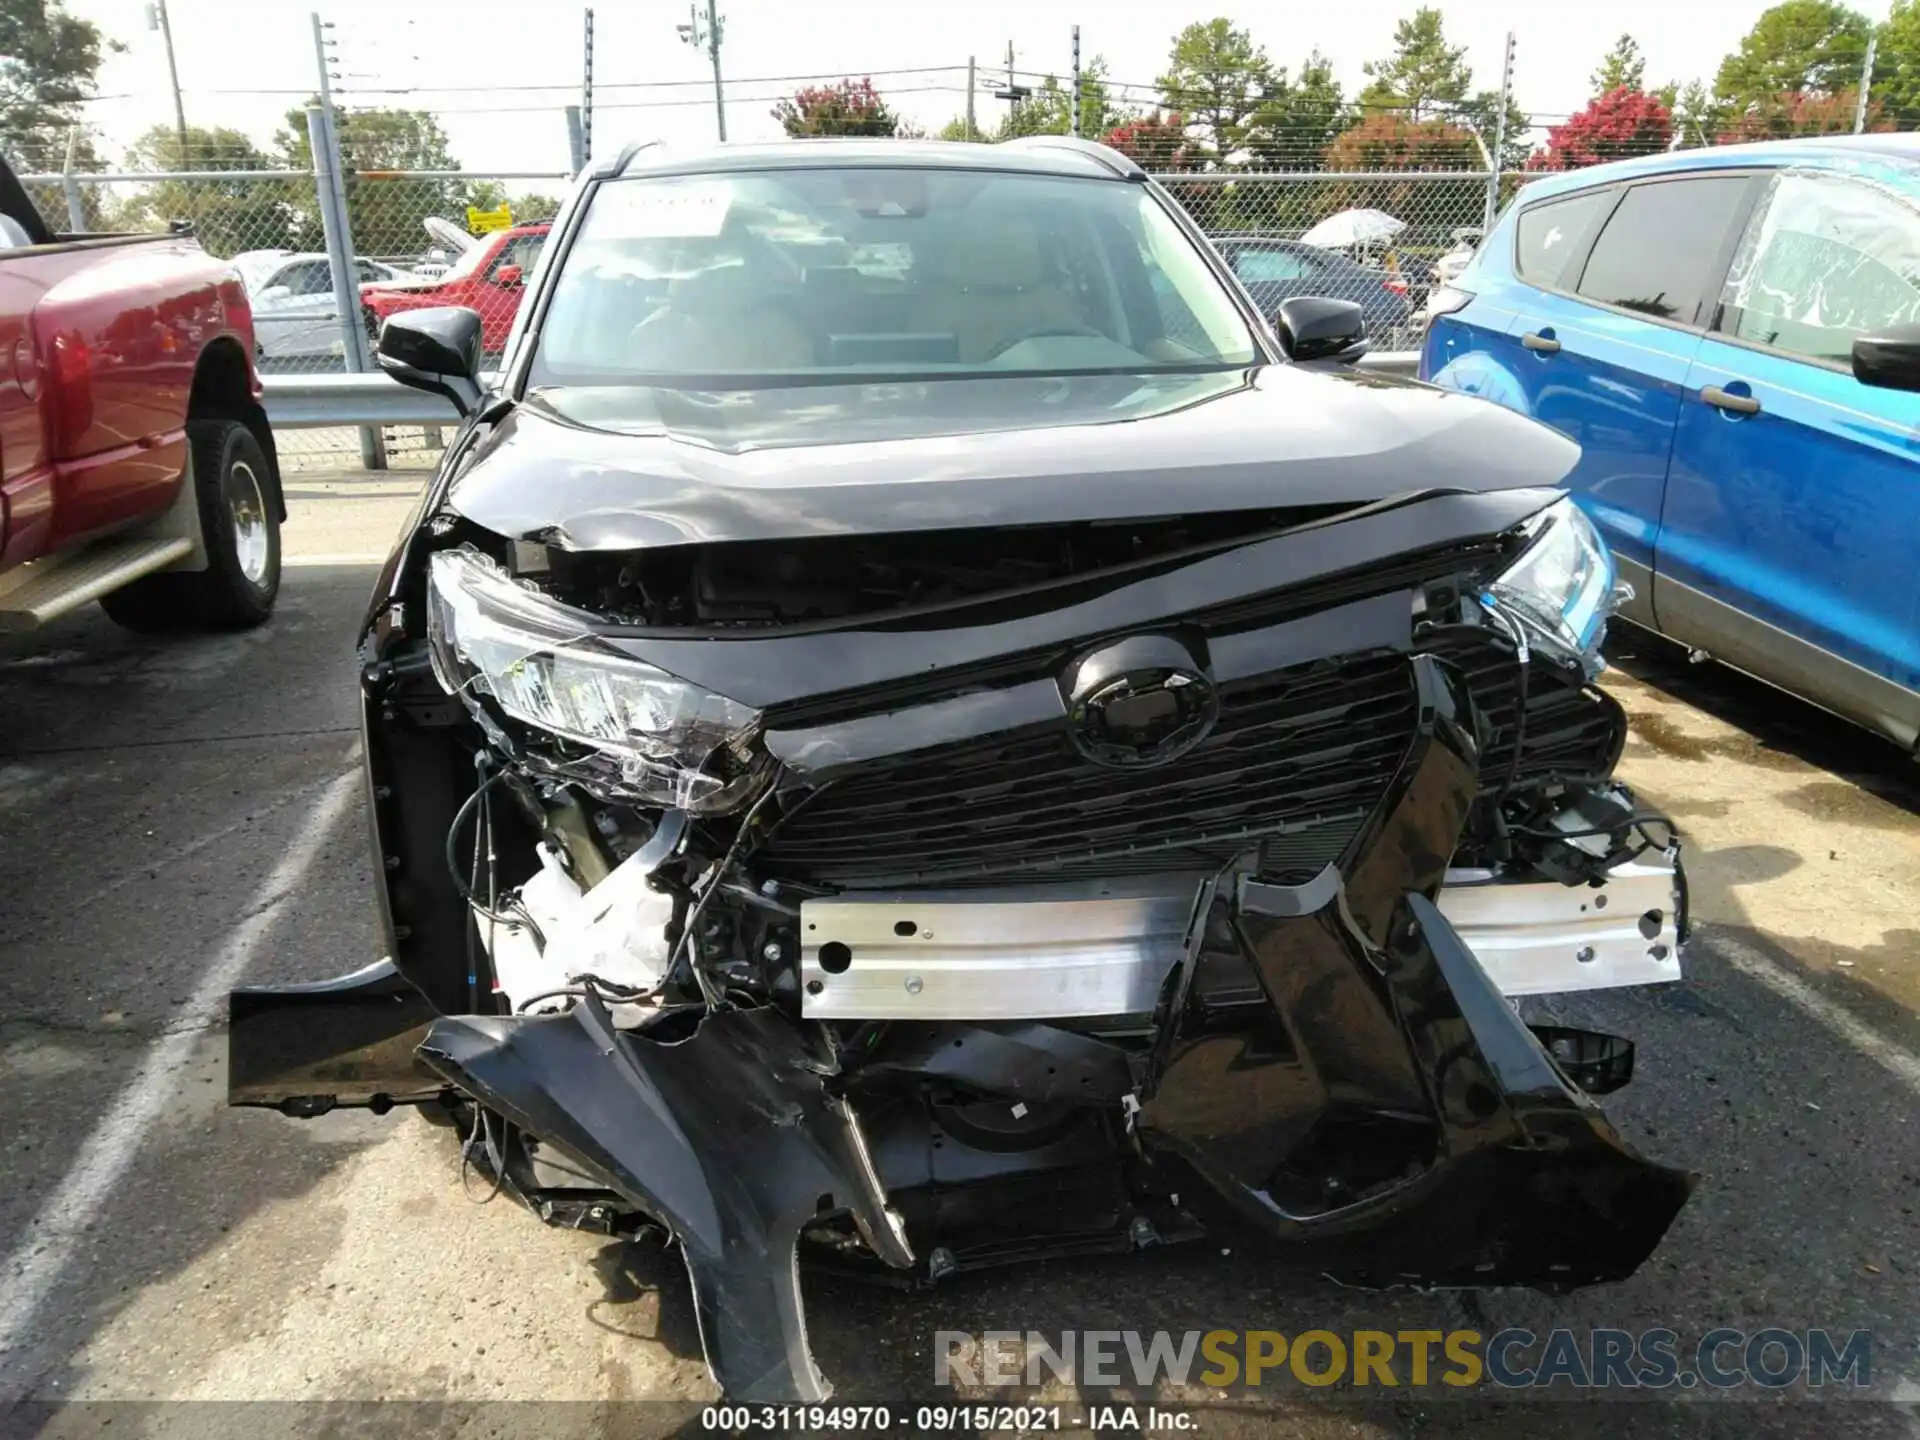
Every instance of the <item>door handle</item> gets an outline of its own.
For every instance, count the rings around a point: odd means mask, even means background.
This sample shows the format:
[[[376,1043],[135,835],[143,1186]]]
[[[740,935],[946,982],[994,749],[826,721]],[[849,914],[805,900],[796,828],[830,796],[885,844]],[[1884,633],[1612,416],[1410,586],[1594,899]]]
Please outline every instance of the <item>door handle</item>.
[[[1543,354],[1552,354],[1560,351],[1562,343],[1550,335],[1530,332],[1523,335],[1521,342],[1524,348]]]
[[[1714,385],[1709,385],[1702,388],[1699,395],[1702,401],[1712,406],[1734,414],[1749,415],[1759,413],[1762,408],[1761,402],[1750,395],[1735,394]]]

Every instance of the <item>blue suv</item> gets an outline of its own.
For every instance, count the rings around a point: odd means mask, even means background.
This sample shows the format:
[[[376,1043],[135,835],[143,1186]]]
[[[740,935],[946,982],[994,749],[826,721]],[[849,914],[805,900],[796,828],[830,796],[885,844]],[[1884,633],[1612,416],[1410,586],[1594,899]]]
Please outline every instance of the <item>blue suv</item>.
[[[1527,184],[1453,286],[1432,296],[1421,377],[1507,405],[1559,429],[1583,447],[1568,484],[1609,542],[1635,594],[1622,615],[1914,747],[1920,729],[1920,443],[1920,282],[1920,135],[1837,137],[1674,153],[1553,176]]]

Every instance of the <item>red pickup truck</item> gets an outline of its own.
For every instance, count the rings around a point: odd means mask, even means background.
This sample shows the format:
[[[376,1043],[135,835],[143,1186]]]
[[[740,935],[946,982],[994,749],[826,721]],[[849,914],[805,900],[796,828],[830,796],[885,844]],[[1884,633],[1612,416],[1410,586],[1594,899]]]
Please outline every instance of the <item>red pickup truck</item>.
[[[369,335],[377,336],[379,326],[389,315],[427,307],[457,306],[475,309],[482,318],[482,353],[494,357],[505,349],[506,338],[524,294],[524,280],[533,267],[551,227],[543,222],[494,232],[462,254],[446,275],[429,285],[396,286],[376,283],[361,286],[361,303]]]
[[[258,625],[271,614],[279,583],[283,500],[274,442],[260,401],[250,307],[238,276],[187,236],[61,236],[51,231],[6,163],[0,158],[0,630],[30,630],[97,598],[114,620],[135,630]]]

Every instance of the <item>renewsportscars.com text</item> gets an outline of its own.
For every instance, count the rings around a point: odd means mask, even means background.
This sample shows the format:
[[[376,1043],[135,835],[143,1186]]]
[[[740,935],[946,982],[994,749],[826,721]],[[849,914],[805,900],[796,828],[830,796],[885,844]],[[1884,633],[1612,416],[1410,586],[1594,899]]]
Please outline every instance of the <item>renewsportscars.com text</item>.
[[[1520,1327],[1485,1334],[1476,1330],[1206,1331],[935,1332],[935,1383],[942,1385],[1035,1386],[1051,1381],[1090,1385],[1197,1384],[1219,1388],[1289,1385],[1390,1387],[1639,1389],[1822,1386],[1868,1387],[1871,1382],[1872,1332],[1863,1330],[1716,1329],[1690,1340],[1669,1329],[1554,1329],[1542,1335]]]

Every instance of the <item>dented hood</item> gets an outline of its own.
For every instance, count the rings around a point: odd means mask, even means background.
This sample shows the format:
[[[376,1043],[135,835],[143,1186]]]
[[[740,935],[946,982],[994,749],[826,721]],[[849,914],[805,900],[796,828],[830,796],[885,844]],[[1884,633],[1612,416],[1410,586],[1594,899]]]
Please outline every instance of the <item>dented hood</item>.
[[[1371,375],[1267,367],[1223,373],[977,378],[702,391],[641,387],[537,388],[485,438],[449,493],[452,508],[495,533],[588,550],[1126,518],[1229,510],[1355,504],[1419,490],[1489,490],[1557,484],[1577,460],[1578,447],[1546,427],[1471,397]]]

